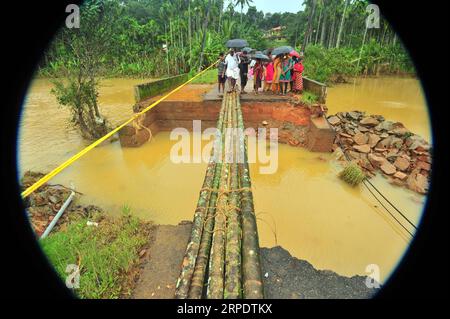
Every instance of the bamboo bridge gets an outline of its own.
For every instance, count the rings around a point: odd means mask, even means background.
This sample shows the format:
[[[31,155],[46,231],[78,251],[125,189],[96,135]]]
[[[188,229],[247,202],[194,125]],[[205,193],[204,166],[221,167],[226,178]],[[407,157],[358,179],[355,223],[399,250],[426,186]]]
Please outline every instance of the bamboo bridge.
[[[175,127],[184,127],[187,123],[191,123],[193,115],[200,120],[217,124],[217,134],[194,215],[191,233],[182,262],[181,269],[176,285],[175,297],[181,299],[198,299],[202,298],[217,299],[263,299],[264,293],[260,260],[260,250],[247,153],[247,144],[244,134],[243,109],[247,116],[247,124],[254,124],[271,118],[275,127],[286,120],[304,128],[311,115],[306,109],[285,107],[286,98],[276,96],[244,96],[242,108],[239,92],[225,93],[221,101],[214,90],[197,101],[186,101],[182,94],[182,101],[173,100],[169,101],[169,97],[216,65],[213,64],[188,80],[186,75],[145,84],[135,87],[136,103],[134,108],[135,115],[105,135],[78,152],[23,191],[21,195],[24,199],[83,156],[102,143],[118,133],[121,147],[138,147],[150,139],[151,135],[150,131],[166,130]],[[319,127],[311,118],[313,130],[309,139],[312,143],[311,150],[328,149],[334,139],[334,135],[328,136],[331,129]],[[326,87],[319,83],[305,81],[324,98],[326,97]],[[169,89],[173,89],[163,96],[157,95]],[[176,117],[167,115],[175,112]],[[157,109],[157,105],[165,106]]]
[[[193,299],[207,298],[212,299],[257,299],[264,298],[260,260],[259,243],[247,154],[247,145],[243,135],[236,132],[243,132],[244,126],[239,94],[234,92],[224,95],[217,125],[218,134],[216,140],[195,211],[192,230],[183,261],[180,275],[177,282],[175,296],[180,299],[188,298]]]

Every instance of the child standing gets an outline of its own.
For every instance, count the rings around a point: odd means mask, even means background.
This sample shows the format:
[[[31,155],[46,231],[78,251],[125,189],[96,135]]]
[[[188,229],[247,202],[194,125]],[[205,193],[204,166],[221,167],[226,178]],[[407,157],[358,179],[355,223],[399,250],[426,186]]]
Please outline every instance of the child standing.
[[[221,89],[222,86],[222,93],[224,93],[226,78],[225,74],[226,68],[226,64],[224,60],[224,52],[220,53],[219,58],[220,60],[217,67],[218,69],[218,91],[220,95]]]

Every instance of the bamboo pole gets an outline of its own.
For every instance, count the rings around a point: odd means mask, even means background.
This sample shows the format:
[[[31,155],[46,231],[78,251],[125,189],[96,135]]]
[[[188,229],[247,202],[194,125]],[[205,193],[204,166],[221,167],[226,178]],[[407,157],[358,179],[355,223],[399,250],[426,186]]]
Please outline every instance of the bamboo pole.
[[[191,234],[182,264],[182,270],[177,282],[175,296],[179,299],[183,299],[187,297],[188,292],[199,248],[201,238],[203,230],[203,226],[205,217],[205,210],[208,202],[210,192],[205,190],[201,192],[197,205],[197,208],[195,212]],[[216,163],[209,163],[202,189],[211,188],[214,177]]]
[[[202,298],[206,273],[211,247],[212,238],[215,222],[214,215],[215,217],[218,194],[217,190],[220,186],[221,172],[223,163],[222,162],[222,158],[214,160],[220,160],[221,162],[216,164],[216,171],[213,184],[213,190],[209,202],[205,223],[200,245],[199,251],[196,262],[188,297],[191,299],[198,299]],[[227,120],[225,108],[227,101],[225,97],[222,102],[222,106],[217,127],[221,134],[216,138],[220,138],[220,143],[215,143],[213,152],[216,147],[222,149],[221,154],[224,154],[223,149],[225,135],[223,133]]]
[[[217,126],[220,133],[220,143],[216,143],[213,149],[213,153],[220,148],[220,159],[213,156],[208,166],[206,175],[194,218],[193,228],[186,252],[180,277],[177,283],[176,298],[201,298],[204,294],[205,281],[207,280],[206,297],[210,299],[259,298],[264,298],[263,290],[256,219],[254,211],[253,200],[245,139],[242,134],[244,127],[239,98],[235,92],[224,96]],[[236,133],[236,128],[242,129]]]
[[[225,270],[225,280],[224,299],[236,299],[241,298],[241,221],[239,213],[240,199],[240,192],[236,191],[239,187],[238,151],[236,148],[239,142],[239,134],[237,116],[237,108],[236,99],[233,98],[234,102],[231,106],[232,110],[233,144],[233,148],[234,154],[233,161],[231,165],[231,191],[229,202],[229,208],[227,219]]]
[[[176,285],[175,297],[179,299],[183,299],[187,298],[191,284],[191,282],[198,256],[202,236],[205,222],[206,210],[212,195],[210,190],[212,189],[216,173],[221,170],[221,166],[217,169],[218,166],[214,159],[214,156],[211,156],[202,188],[198,201],[194,217],[192,229],[190,237],[182,264],[182,269]],[[225,108],[225,102],[222,105],[217,127],[222,128],[224,116],[223,115]]]
[[[230,104],[233,98],[230,94],[227,94],[225,99],[226,101],[227,124],[226,126],[227,130],[224,137],[225,141],[224,145],[225,149],[222,168],[220,184],[214,223],[215,223],[212,241],[208,276],[207,299],[222,299],[224,291],[225,245],[226,212],[228,201],[228,196],[230,177],[230,163],[227,162],[230,155],[231,148],[229,146],[230,141],[229,130],[227,129],[231,128],[231,109]]]
[[[242,192],[241,206],[242,224],[242,255],[243,289],[243,297],[246,299],[260,299],[264,298],[260,260],[259,247],[256,218],[254,210],[253,200],[247,154],[247,148],[245,140],[241,145],[244,149],[244,159],[243,163],[239,163],[240,185],[244,189]],[[239,99],[238,102],[237,110],[238,116],[238,125],[242,128],[244,127],[241,108]]]

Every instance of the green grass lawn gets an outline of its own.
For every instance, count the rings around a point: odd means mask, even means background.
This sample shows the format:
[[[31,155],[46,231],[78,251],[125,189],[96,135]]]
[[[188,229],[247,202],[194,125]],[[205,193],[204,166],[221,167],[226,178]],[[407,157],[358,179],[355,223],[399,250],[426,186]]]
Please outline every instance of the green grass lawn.
[[[118,298],[124,293],[123,286],[127,279],[127,272],[138,263],[140,250],[148,243],[149,225],[130,215],[128,209],[124,208],[123,216],[116,218],[101,216],[90,220],[98,220],[98,226],[87,226],[88,218],[82,218],[68,225],[66,230],[55,233],[41,241],[42,248],[64,282],[69,274],[65,271],[68,264],[79,264],[80,274],[79,288],[73,291],[78,297],[91,299],[104,298]]]

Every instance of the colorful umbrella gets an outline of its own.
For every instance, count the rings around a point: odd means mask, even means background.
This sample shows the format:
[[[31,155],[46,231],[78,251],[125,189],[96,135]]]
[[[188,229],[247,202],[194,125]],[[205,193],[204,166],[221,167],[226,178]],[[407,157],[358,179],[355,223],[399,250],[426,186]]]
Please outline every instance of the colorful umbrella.
[[[289,53],[291,57],[292,56],[295,57],[300,58],[300,54],[296,51],[294,50]]]

